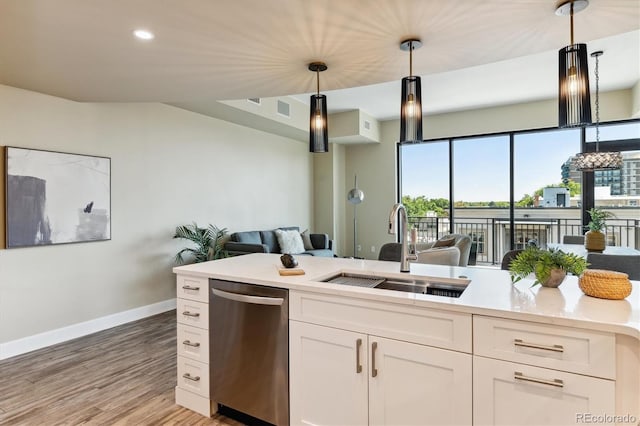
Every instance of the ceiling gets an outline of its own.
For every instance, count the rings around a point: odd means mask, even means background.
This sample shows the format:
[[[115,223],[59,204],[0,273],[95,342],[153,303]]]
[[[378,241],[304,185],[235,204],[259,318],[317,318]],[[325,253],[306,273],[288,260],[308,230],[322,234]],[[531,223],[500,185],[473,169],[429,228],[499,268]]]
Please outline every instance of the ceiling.
[[[557,90],[557,50],[569,43],[569,17],[555,15],[556,0],[168,0],[0,0],[0,83],[78,101],[97,102],[164,102],[185,104],[254,97],[266,97],[308,93],[315,90],[315,75],[307,70],[307,63],[319,60],[326,62],[330,69],[321,74],[321,91],[329,96],[330,111],[361,108],[380,120],[397,116],[400,78],[408,74],[408,53],[399,49],[400,41],[410,36],[420,38],[424,45],[414,53],[414,74],[422,75],[425,114],[553,97]],[[601,58],[601,90],[631,88],[640,78],[640,0],[591,0],[588,8],[575,16],[575,42],[588,42],[589,50],[604,49],[606,54]],[[132,37],[133,29],[144,28],[155,32],[155,40],[144,42]]]

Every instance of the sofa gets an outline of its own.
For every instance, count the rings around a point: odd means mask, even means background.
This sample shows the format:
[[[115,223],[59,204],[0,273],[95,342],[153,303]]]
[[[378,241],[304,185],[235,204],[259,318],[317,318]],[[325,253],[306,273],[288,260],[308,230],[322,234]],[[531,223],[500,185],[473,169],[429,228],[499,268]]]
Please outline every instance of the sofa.
[[[270,230],[234,232],[230,235],[230,239],[224,244],[224,248],[230,256],[234,256],[255,253],[282,253],[281,248],[276,233],[276,229]],[[307,255],[327,257],[334,257],[333,247],[333,242],[329,238],[327,234],[312,234],[305,231],[308,235],[311,246],[307,246],[302,252],[296,253],[290,253],[296,255]],[[282,227],[277,229],[285,231],[296,231],[300,233],[299,227]]]
[[[450,234],[442,237],[438,241],[427,243],[417,243],[415,247],[418,263],[422,263],[437,264],[453,266],[468,266],[470,262],[472,247],[472,243],[469,236],[460,234]],[[386,260],[399,262],[401,254],[401,245],[398,243],[386,243],[381,248],[379,255],[379,260]],[[473,263],[470,264],[475,264],[475,253],[473,253]]]

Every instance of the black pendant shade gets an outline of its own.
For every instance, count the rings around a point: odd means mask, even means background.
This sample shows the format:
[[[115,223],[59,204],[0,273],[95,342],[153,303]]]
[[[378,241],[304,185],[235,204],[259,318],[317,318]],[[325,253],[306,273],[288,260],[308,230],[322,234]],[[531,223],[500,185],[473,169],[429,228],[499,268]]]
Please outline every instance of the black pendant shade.
[[[410,76],[402,79],[402,88],[401,117],[400,122],[401,126],[400,133],[400,142],[409,142],[422,141],[422,123],[421,88],[421,80],[419,76]]]
[[[589,83],[587,55],[587,48],[586,44],[574,44],[559,50],[559,127],[563,128],[567,127],[584,126],[592,123],[591,106]]]
[[[401,42],[400,49],[404,51],[409,51],[410,65],[410,71],[409,76],[402,79],[400,126],[400,142],[418,142],[422,141],[422,110],[421,87],[421,80],[419,76],[413,76],[412,71],[413,62],[412,57],[413,50],[421,47],[423,43],[418,39],[408,39]]]
[[[310,152],[315,153],[323,153],[329,151],[327,102],[326,96],[319,93],[319,73],[328,69],[327,65],[322,62],[314,62],[309,64],[308,69],[316,73],[317,91],[316,95],[311,95],[310,100],[310,123],[309,140]]]
[[[570,16],[570,44],[559,51],[559,80],[558,111],[559,117],[558,124],[560,128],[584,126],[592,124],[591,111],[587,46],[584,44],[574,43],[574,14],[587,8],[589,0],[566,0],[559,4],[556,10],[556,16]]]
[[[327,110],[326,95],[316,94],[310,96],[310,130],[309,134],[310,152],[315,153],[329,152],[328,130],[327,123]]]

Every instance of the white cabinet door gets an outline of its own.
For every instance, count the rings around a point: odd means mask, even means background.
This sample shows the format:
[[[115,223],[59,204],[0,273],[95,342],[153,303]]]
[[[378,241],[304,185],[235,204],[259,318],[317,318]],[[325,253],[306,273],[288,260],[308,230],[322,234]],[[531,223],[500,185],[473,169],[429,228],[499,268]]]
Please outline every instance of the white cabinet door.
[[[366,425],[368,421],[367,380],[368,375],[367,350],[367,335],[294,321],[290,321],[289,335],[290,341],[290,425]]]
[[[472,421],[472,355],[373,336],[369,336],[369,397],[370,425],[470,425]]]
[[[473,361],[474,425],[564,425],[580,423],[588,423],[587,416],[607,414],[611,415],[615,413],[615,381],[590,377],[532,366],[474,356]]]

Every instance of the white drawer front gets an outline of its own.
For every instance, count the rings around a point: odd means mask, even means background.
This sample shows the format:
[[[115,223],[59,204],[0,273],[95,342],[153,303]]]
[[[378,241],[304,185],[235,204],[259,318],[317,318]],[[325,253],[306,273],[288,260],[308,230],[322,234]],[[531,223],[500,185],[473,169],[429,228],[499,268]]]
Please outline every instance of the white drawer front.
[[[185,390],[176,386],[175,391],[175,400],[177,404],[208,417],[209,417],[217,411],[217,403],[209,400],[208,397],[204,397]]]
[[[177,287],[176,292],[177,298],[181,298],[208,303],[209,296],[208,293],[208,278],[194,277],[183,275],[177,275]]]
[[[178,356],[177,361],[177,386],[182,389],[195,393],[204,397],[209,397],[209,365],[183,357]]]
[[[209,339],[208,330],[182,324],[177,324],[177,352],[178,356],[182,356],[205,363],[209,363]]]
[[[608,333],[582,330],[574,328],[479,316],[473,316],[474,354],[499,359],[611,379],[615,379],[615,335]]]
[[[571,425],[594,422],[585,420],[586,416],[611,415],[615,414],[615,382],[611,380],[589,377],[581,375],[474,356],[473,361],[473,425]]]
[[[209,305],[204,303],[195,301],[177,298],[177,322],[180,324],[190,325],[204,329],[208,329],[209,319],[209,314],[208,309]]]
[[[471,353],[472,337],[471,315],[467,314],[420,308],[412,306],[350,298],[324,295],[295,291],[290,291],[290,319],[354,331],[416,343]]]

